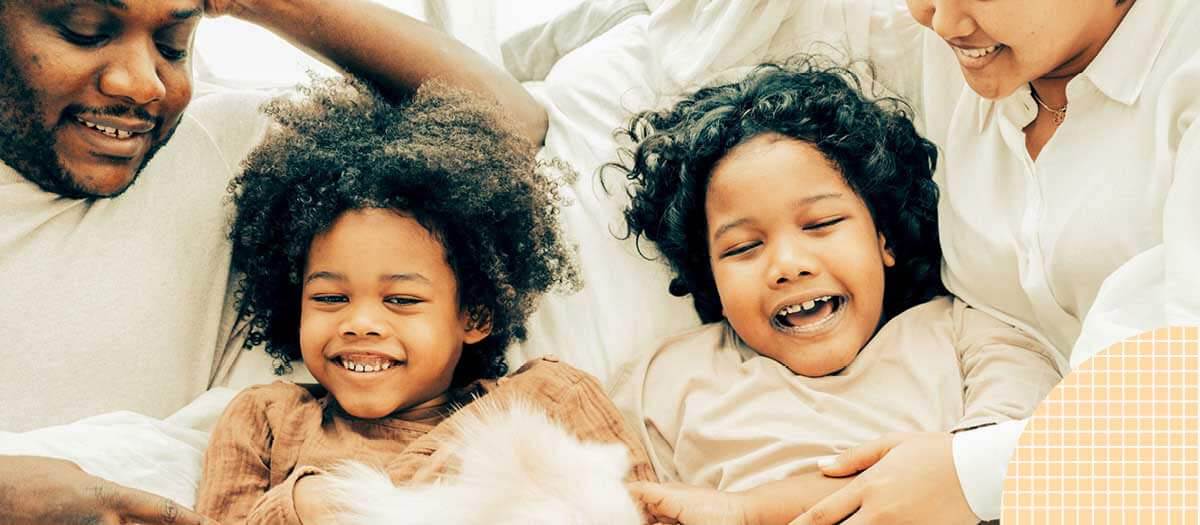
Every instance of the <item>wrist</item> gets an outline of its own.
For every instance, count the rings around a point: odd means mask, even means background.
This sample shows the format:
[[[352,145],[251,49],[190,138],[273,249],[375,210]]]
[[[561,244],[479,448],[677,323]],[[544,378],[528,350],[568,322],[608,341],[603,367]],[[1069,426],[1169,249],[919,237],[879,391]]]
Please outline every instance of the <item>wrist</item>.
[[[736,492],[732,493],[726,493],[731,497],[731,501],[735,508],[741,525],[769,525],[769,521],[764,514],[764,510],[760,505],[756,505],[755,501],[750,492]]]
[[[302,0],[236,0],[231,3],[228,13],[235,17],[271,30],[290,25],[285,21],[294,20],[305,12]]]

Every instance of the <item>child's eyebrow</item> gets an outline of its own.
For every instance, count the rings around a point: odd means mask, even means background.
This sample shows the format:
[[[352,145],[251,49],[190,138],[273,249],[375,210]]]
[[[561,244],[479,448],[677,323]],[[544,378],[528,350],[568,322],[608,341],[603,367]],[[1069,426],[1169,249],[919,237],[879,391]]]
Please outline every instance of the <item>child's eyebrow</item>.
[[[396,274],[389,274],[381,275],[379,279],[382,282],[409,281],[422,282],[428,284],[432,284],[431,280],[419,273],[398,273]],[[325,271],[318,271],[308,275],[305,279],[305,285],[315,280],[324,279],[342,282],[347,280],[346,276],[340,273]]]
[[[324,271],[319,271],[311,274],[306,277],[304,282],[307,284],[315,280],[324,279],[342,282],[347,280],[345,276],[339,273]]]
[[[430,280],[424,276],[418,273],[402,273],[398,274],[384,275],[380,277],[380,281],[413,281],[422,282],[428,284],[433,284]]]

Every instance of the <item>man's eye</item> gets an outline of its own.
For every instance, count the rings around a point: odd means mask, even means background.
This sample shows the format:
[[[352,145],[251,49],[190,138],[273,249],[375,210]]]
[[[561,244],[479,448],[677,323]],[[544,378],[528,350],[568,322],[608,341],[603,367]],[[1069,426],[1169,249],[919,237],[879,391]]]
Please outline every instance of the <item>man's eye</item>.
[[[63,38],[72,44],[84,47],[93,47],[101,44],[107,40],[109,36],[102,34],[86,34],[74,31],[65,27],[60,27],[59,31]]]
[[[339,304],[348,302],[348,298],[343,295],[326,294],[324,295],[315,295],[310,298],[315,302],[326,304]]]
[[[818,230],[830,227],[839,223],[845,220],[844,216],[835,218],[812,224],[804,226],[803,230]]]
[[[756,242],[751,242],[739,245],[721,254],[721,258],[730,257],[745,253],[762,243]]]

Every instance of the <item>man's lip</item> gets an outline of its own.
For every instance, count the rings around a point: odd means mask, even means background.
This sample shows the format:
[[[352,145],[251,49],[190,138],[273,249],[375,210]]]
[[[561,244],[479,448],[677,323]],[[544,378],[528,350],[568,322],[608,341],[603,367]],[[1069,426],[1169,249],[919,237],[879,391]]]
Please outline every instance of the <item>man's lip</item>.
[[[134,159],[146,152],[151,139],[149,134],[132,134],[124,139],[111,136],[99,130],[91,128],[73,118],[66,129],[75,130],[71,135],[78,137],[84,147],[91,155],[111,161],[124,162]]]
[[[98,116],[82,114],[78,114],[73,117],[104,127],[111,128],[136,134],[141,134],[148,133],[156,128],[155,122],[136,119],[128,119],[106,116]]]

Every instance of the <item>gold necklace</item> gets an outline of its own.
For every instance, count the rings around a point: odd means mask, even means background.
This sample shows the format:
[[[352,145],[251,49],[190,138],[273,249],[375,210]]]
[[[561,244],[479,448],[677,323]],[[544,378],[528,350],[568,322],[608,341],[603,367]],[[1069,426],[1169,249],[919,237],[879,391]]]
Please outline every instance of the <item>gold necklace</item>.
[[[1061,108],[1053,108],[1051,107],[1043,101],[1031,84],[1030,83],[1031,94],[1034,99],[1041,107],[1045,109],[1053,115],[1053,121],[1056,126],[1062,124],[1065,119],[1068,105],[1064,104]]]

